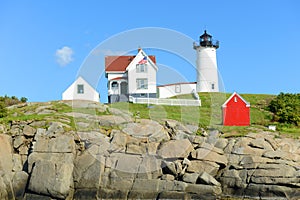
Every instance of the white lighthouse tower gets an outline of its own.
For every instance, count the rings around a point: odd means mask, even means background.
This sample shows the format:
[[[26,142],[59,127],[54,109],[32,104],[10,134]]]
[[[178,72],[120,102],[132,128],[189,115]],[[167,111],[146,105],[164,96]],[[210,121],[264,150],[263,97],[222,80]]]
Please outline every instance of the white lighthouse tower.
[[[219,92],[218,70],[217,66],[216,53],[216,49],[219,48],[219,42],[217,41],[213,42],[212,40],[212,36],[208,34],[207,33],[205,29],[204,33],[200,37],[200,41],[199,46],[195,41],[194,46],[194,48],[197,52],[197,62],[196,60],[197,68],[197,83],[196,88],[197,92]]]

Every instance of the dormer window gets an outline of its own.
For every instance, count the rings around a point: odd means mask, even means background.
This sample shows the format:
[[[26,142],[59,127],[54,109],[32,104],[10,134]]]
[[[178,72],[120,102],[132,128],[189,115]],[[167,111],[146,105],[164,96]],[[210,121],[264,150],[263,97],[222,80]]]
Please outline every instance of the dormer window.
[[[78,84],[77,87],[77,93],[80,94],[84,94],[84,85],[82,84]]]
[[[136,72],[139,73],[146,73],[147,71],[147,64],[137,64],[136,67]]]

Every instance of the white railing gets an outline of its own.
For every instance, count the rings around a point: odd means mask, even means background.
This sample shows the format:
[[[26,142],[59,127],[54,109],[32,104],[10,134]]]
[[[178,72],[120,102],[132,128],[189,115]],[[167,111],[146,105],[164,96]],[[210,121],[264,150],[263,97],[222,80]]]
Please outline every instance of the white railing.
[[[129,98],[129,102],[131,102],[137,104],[148,104],[161,105],[178,106],[201,106],[201,101],[200,99],[196,100],[186,99],[172,99],[154,98],[135,98],[131,96]]]

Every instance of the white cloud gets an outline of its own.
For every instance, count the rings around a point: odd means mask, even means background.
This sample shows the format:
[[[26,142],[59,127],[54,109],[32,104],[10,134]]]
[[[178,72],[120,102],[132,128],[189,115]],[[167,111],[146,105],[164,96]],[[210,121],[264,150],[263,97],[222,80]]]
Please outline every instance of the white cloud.
[[[66,66],[68,64],[73,61],[73,57],[72,57],[74,53],[74,52],[70,47],[66,46],[62,47],[61,49],[57,49],[55,54],[57,63],[62,66]]]

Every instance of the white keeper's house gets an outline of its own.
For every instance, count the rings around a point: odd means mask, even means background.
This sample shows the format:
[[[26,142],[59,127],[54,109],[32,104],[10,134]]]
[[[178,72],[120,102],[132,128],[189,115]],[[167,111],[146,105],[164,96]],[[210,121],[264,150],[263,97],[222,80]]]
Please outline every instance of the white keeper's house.
[[[153,54],[148,56],[140,47],[136,55],[108,56],[105,57],[105,74],[107,79],[108,99],[108,103],[123,102],[146,103],[144,102],[156,104],[159,100],[160,104],[175,105],[175,102],[171,102],[163,99],[184,94],[192,94],[196,100],[195,106],[200,102],[198,92],[219,92],[218,70],[216,56],[216,49],[219,48],[219,41],[212,41],[212,36],[205,31],[200,37],[199,42],[194,42],[193,47],[196,50],[197,54],[196,66],[197,80],[196,82],[190,82],[172,83],[165,85],[157,85],[157,74],[159,70],[156,62],[156,58]],[[95,101],[99,101],[99,95],[95,89],[91,86],[80,76],[63,94],[63,100],[80,99]],[[181,105],[184,103],[182,102],[176,102]]]
[[[141,49],[139,49],[137,55],[133,56],[105,56],[105,68],[106,76],[108,80],[108,101],[109,103],[125,101],[129,101],[129,96],[135,98],[157,98],[157,91],[156,76],[158,69],[156,63],[155,56],[149,56]]]
[[[194,43],[193,47],[197,52],[197,58],[196,62],[197,68],[197,82],[190,82],[172,83],[165,85],[161,85],[157,86],[156,79],[156,75],[159,69],[156,64],[156,57],[152,55],[149,56],[139,47],[137,55],[125,56],[106,56],[105,61],[106,78],[108,79],[108,101],[109,103],[133,100],[131,98],[158,98],[160,99],[167,98],[184,94],[194,94],[195,99],[199,98],[196,92],[219,92],[219,88],[218,73],[216,57],[216,50],[219,46],[218,41],[214,42],[213,43],[212,36],[205,31],[200,37],[199,44]]]

